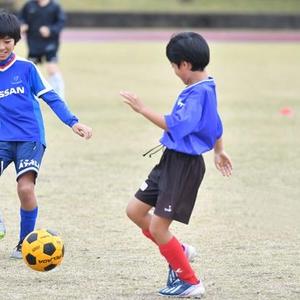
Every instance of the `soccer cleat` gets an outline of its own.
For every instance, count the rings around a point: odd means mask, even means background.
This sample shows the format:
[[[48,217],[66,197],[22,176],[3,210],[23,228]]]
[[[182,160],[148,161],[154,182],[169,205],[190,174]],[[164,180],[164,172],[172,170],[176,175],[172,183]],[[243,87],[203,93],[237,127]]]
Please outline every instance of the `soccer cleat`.
[[[14,259],[22,259],[22,251],[21,253],[22,245],[23,241],[19,241],[19,242],[15,248],[13,250],[10,257]]]
[[[177,274],[173,270],[169,264],[169,267],[167,281],[167,287],[173,286],[172,285],[178,278]]]
[[[5,225],[1,214],[0,212],[0,240],[3,239],[6,233]]]
[[[184,248],[184,252],[189,261],[189,262],[193,262],[195,257],[197,256],[197,253],[195,247],[192,246],[187,244],[182,244],[183,248]],[[173,270],[169,264],[169,268],[167,280],[167,287],[171,286],[174,281],[178,279],[178,278],[177,274]]]
[[[159,295],[169,297],[192,298],[201,298],[204,294],[206,292],[201,280],[198,284],[190,284],[183,281],[179,279],[178,279],[173,282],[171,286],[167,286],[166,288],[162,289],[159,291]]]

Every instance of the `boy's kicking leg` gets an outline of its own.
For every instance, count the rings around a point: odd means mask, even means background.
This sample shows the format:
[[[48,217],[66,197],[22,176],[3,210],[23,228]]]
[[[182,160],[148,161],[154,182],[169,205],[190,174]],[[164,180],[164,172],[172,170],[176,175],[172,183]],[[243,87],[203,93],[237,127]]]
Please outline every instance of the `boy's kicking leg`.
[[[148,238],[157,244],[157,243],[152,235],[150,231],[150,226],[152,218],[152,214],[148,213],[152,208],[152,206],[145,203],[141,201],[136,198],[133,198],[129,203],[126,210],[127,215],[136,225],[142,229],[142,233]],[[194,247],[186,244],[182,244],[185,254],[191,263],[197,254],[196,251]]]
[[[34,230],[38,212],[37,202],[34,190],[35,188],[35,180],[36,176],[35,172],[30,171],[25,173],[18,178],[17,190],[21,205],[20,210],[20,232],[19,241],[16,247],[11,254],[11,258],[15,258],[19,259],[22,258],[21,249],[23,240],[30,232]]]
[[[152,214],[148,213],[152,208],[152,206],[145,203],[141,201],[136,198],[133,198],[129,203],[126,210],[127,215],[136,225],[142,229],[143,234],[154,242],[156,243],[150,232],[150,226],[152,218]],[[193,261],[194,257],[196,256],[196,252],[195,248],[191,246],[186,244],[182,244],[182,246],[185,251],[186,256],[188,257],[189,261]]]
[[[151,206],[135,198],[136,199],[131,200],[127,207],[127,214],[130,219],[142,229],[144,235],[157,244],[162,255],[165,257],[171,268],[171,272],[169,272],[169,278],[171,275],[173,279],[170,283],[168,277],[168,286],[160,292],[161,295],[174,296],[183,295],[191,296],[196,295],[201,296],[204,292],[204,287],[197,278],[189,263],[189,260],[182,245],[172,234],[169,230],[172,220],[153,215],[148,212],[153,207]],[[176,288],[174,289],[174,284],[176,284]],[[176,290],[174,295],[174,290]]]
[[[163,289],[159,292],[161,296],[188,297],[196,296],[201,297],[204,293],[204,287],[196,275],[192,268],[181,244],[169,230],[172,220],[155,215],[152,216],[150,227],[150,232],[159,246],[160,253],[165,257],[171,268],[178,278],[168,284],[166,288]]]

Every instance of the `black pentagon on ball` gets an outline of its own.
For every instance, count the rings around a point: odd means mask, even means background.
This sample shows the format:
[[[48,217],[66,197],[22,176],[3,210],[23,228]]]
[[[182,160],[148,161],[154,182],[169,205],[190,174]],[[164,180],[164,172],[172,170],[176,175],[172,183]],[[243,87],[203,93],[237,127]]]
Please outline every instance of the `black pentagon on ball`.
[[[30,265],[35,265],[36,263],[36,259],[33,255],[29,254],[27,254],[25,258],[26,258],[27,263]]]
[[[26,240],[28,240],[26,241],[30,244],[35,241],[37,240],[38,236],[38,234],[37,233],[33,233],[29,235]]]
[[[50,256],[53,255],[53,254],[56,250],[55,245],[54,247],[53,243],[49,242],[51,243],[46,243],[43,247],[43,253]]]
[[[45,271],[49,271],[55,268],[57,265],[53,264],[51,264],[44,268]]]

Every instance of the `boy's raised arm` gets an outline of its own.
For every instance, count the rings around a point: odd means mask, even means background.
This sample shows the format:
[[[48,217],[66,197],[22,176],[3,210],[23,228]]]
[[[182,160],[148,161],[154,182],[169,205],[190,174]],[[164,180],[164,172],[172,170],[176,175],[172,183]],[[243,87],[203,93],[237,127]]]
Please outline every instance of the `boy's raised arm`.
[[[167,130],[167,125],[165,119],[163,115],[155,112],[146,106],[144,104],[139,98],[138,96],[133,93],[126,91],[121,91],[120,94],[124,99],[124,103],[128,104],[134,111],[141,114],[142,115],[147,119],[156,125],[164,130]]]

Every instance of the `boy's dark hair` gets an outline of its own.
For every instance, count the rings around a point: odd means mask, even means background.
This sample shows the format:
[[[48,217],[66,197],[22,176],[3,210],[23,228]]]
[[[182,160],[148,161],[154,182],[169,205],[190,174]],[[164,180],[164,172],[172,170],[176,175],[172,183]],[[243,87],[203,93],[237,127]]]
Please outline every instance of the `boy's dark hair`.
[[[191,63],[192,67],[191,71],[203,71],[208,64],[210,59],[210,52],[209,47],[205,39],[200,35],[194,32],[183,32],[173,36],[169,42],[166,48],[166,53],[167,57],[171,63],[175,63],[179,68],[181,62],[185,61]]]
[[[15,44],[19,41],[21,37],[20,28],[20,23],[17,17],[14,15],[4,10],[0,10],[0,38],[10,37],[10,38],[14,39]]]

